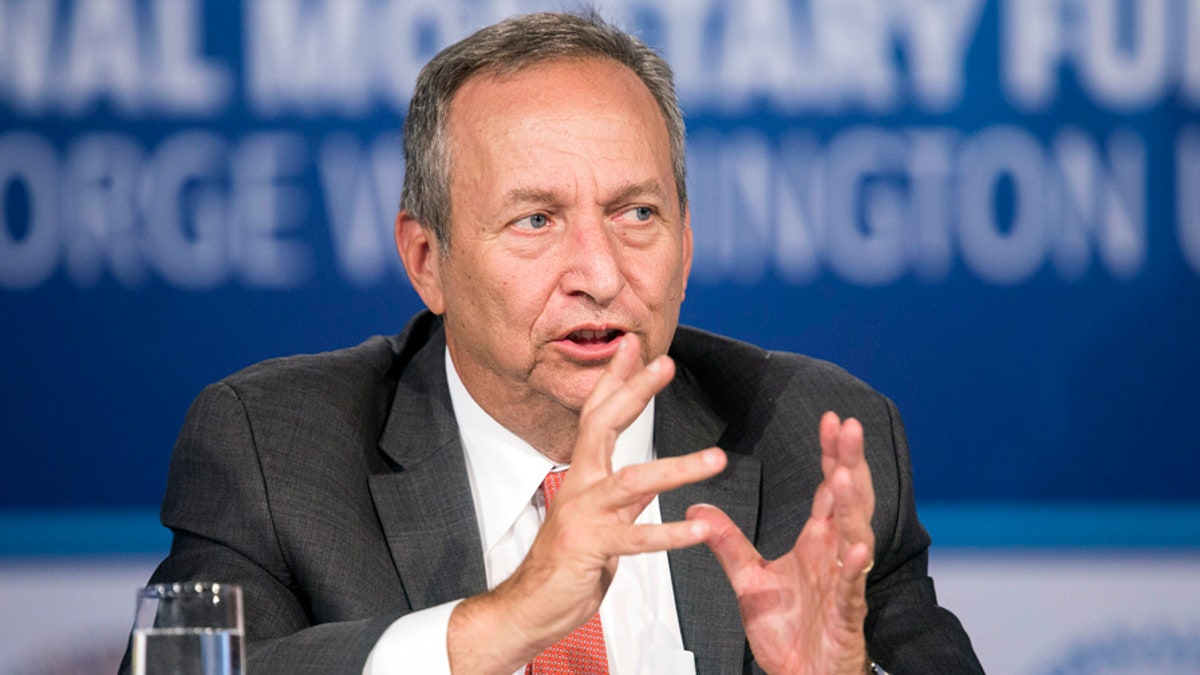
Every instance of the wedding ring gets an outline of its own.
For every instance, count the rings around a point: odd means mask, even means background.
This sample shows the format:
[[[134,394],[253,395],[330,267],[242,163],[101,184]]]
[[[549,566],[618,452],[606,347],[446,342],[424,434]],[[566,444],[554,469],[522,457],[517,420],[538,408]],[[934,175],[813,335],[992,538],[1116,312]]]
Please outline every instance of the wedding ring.
[[[865,575],[869,574],[872,570],[875,564],[874,558],[868,564],[866,568],[863,570],[863,574]],[[843,568],[843,561],[839,557],[836,561],[837,568]]]

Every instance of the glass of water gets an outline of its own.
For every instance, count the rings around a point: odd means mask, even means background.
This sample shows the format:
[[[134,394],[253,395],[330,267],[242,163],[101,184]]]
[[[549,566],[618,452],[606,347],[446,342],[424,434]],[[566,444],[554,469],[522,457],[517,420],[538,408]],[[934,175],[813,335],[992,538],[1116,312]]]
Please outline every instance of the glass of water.
[[[139,590],[133,633],[132,667],[134,675],[244,675],[244,633],[241,588],[236,585],[200,582],[182,582],[152,585]]]

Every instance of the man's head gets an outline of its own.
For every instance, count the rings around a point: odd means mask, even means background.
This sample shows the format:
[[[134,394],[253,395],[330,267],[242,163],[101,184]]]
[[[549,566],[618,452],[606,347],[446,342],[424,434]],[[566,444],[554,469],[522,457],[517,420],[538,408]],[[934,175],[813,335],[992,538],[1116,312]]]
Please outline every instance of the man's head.
[[[441,197],[425,206],[410,179],[397,225],[397,243],[410,279],[427,306],[444,317],[446,339],[457,372],[476,401],[497,420],[550,455],[568,453],[572,423],[624,334],[638,334],[644,363],[666,352],[674,333],[690,267],[692,244],[682,183],[682,126],[672,126],[663,104],[677,115],[667,66],[639,42],[594,21],[555,15],[534,15],[489,28],[440,54],[422,76],[405,131],[410,172],[427,170],[410,148],[421,145],[421,126],[440,119],[423,152],[440,163]],[[586,45],[620,43],[658,77],[666,98],[657,97],[641,75],[623,61]],[[442,100],[427,93],[430,81],[453,80]],[[429,209],[443,213],[442,231],[429,215]],[[457,65],[460,53],[471,54],[471,68]],[[440,113],[421,109],[423,105],[440,106]]]
[[[429,228],[444,251],[449,238],[453,204],[449,194],[449,175],[453,166],[447,145],[447,123],[451,102],[460,87],[474,75],[508,75],[544,62],[572,58],[614,59],[635,73],[656,100],[668,128],[673,172],[681,208],[686,208],[685,126],[674,88],[672,72],[668,64],[643,42],[596,17],[556,13],[539,13],[514,17],[483,29],[442,51],[420,71],[404,126],[405,176],[400,207]]]

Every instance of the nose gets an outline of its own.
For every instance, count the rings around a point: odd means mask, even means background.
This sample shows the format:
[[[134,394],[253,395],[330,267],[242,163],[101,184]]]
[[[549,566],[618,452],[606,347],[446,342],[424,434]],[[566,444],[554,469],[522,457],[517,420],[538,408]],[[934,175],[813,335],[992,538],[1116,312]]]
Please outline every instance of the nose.
[[[626,281],[622,266],[622,252],[620,243],[603,216],[597,216],[573,222],[568,228],[569,234],[563,242],[565,249],[563,256],[566,264],[561,279],[562,290],[567,294],[585,296],[600,306],[605,306],[615,300],[625,285]]]

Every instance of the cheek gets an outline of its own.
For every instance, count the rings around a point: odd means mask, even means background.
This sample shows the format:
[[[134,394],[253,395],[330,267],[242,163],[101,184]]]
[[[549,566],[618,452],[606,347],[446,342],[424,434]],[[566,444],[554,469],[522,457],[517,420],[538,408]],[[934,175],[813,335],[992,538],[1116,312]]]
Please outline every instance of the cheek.
[[[659,309],[681,301],[683,293],[683,277],[679,259],[674,256],[662,255],[637,265],[627,273],[627,279],[647,305]]]
[[[554,291],[556,284],[550,275],[542,273],[534,267],[527,265],[511,265],[490,279],[494,302],[502,306],[512,328],[534,331],[539,320],[547,318],[555,297]]]

